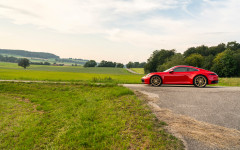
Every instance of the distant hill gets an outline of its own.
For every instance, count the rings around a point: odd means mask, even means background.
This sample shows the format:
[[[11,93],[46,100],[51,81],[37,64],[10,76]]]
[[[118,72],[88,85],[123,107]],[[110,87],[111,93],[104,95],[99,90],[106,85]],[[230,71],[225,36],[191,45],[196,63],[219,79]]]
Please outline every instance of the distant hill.
[[[51,53],[39,52],[32,52],[24,50],[16,50],[4,49],[0,49],[0,54],[15,55],[21,56],[24,57],[32,57],[37,58],[50,59],[52,58],[59,59],[60,57],[56,55]]]

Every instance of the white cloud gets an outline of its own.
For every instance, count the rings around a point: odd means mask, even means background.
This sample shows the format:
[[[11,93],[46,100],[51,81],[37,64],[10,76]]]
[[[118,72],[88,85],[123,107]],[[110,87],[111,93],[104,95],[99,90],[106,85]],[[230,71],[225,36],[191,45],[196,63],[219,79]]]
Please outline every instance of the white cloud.
[[[194,0],[96,0],[33,0],[0,0],[0,18],[5,18],[16,24],[29,24],[34,25],[39,28],[55,30],[57,32],[72,34],[99,34],[103,37],[116,42],[128,43],[135,46],[136,50],[143,49],[151,50],[163,48],[173,49],[174,48],[181,51],[185,50],[187,47],[202,44],[216,44],[229,41],[233,39],[240,40],[239,34],[240,32],[240,15],[238,15],[240,4],[238,0],[223,0],[225,1],[204,0],[200,7],[202,7],[201,12],[192,12],[188,8]],[[168,10],[176,10],[177,8],[179,12],[185,12],[186,17],[177,18],[174,13]],[[169,11],[168,14],[161,13],[162,10]]]
[[[7,1],[0,1],[0,17],[10,19],[17,24],[32,24],[42,28],[48,28],[56,30],[61,32],[72,33],[105,33],[106,29],[105,24],[111,24],[111,21],[116,21],[120,15],[121,16],[135,15],[135,16],[156,10],[169,9],[174,8],[181,4],[181,3],[176,0],[170,0],[166,2],[165,0],[133,0],[129,1],[115,0],[97,0],[99,1],[91,0],[50,0],[52,1],[46,0],[20,0],[22,1],[14,0],[9,0]]]

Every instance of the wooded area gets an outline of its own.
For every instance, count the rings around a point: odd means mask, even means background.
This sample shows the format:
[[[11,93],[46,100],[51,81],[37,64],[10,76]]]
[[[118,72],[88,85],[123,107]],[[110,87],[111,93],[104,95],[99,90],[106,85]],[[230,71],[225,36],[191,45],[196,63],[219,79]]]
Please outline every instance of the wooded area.
[[[188,65],[198,67],[216,72],[220,77],[229,77],[240,76],[240,44],[235,41],[232,42],[228,42],[227,44],[222,43],[217,45],[218,46],[213,46],[209,47],[204,45],[195,47],[191,47],[186,50],[183,54],[179,53],[178,52],[177,54],[175,50],[167,50],[163,49],[159,50],[155,50],[148,60],[147,63],[144,68],[146,74],[147,73],[152,72],[163,71],[171,67],[178,65]]]

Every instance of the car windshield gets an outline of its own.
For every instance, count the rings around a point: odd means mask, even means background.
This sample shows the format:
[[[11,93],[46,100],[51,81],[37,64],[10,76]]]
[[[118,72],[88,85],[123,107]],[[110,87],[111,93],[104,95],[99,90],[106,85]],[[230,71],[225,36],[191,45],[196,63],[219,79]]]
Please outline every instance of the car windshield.
[[[170,68],[164,71],[165,72],[169,72],[169,70],[170,70],[175,67],[171,67],[173,68]]]

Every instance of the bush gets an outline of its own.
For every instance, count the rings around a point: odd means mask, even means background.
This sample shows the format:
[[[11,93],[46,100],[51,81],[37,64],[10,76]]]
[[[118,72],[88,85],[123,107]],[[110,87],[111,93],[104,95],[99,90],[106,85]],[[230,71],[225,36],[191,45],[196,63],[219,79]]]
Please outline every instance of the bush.
[[[95,67],[97,65],[96,61],[92,60],[89,61],[84,64],[84,67]]]

